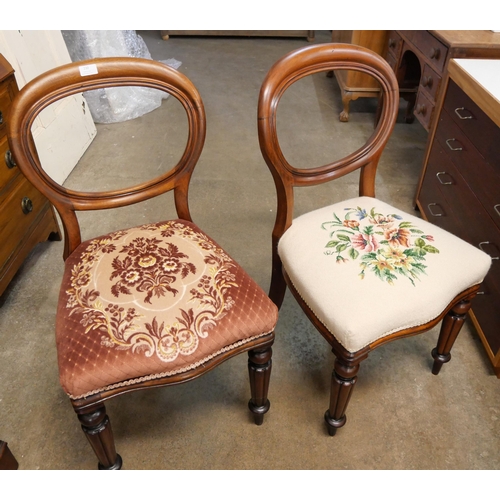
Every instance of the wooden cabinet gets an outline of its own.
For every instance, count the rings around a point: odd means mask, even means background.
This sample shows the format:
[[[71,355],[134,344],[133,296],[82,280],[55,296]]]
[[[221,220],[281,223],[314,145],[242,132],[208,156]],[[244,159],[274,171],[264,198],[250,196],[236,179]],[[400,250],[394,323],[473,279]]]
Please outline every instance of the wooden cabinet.
[[[60,234],[53,210],[47,199],[29,183],[16,166],[9,149],[7,134],[7,124],[9,119],[10,105],[18,91],[13,69],[0,53],[0,295],[2,294],[24,260],[35,245],[39,242],[49,238],[60,239]]]
[[[339,116],[341,122],[347,122],[349,118],[349,113],[350,101],[360,98],[373,97],[378,97],[380,90],[379,86],[375,79],[363,73],[354,71],[344,70],[336,70],[334,73],[340,88],[342,97],[343,109]],[[385,45],[388,31],[376,30],[352,30],[348,31],[332,31],[332,42],[337,43],[349,43],[365,47],[372,50],[378,54],[382,55]],[[330,73],[329,76],[334,76]]]
[[[428,132],[440,111],[437,107],[441,93],[441,84],[449,62],[451,58],[500,58],[500,33],[496,33],[486,30],[437,31],[415,30],[390,31],[387,37],[387,43],[384,53],[387,60],[395,72],[400,88],[400,94],[408,103],[406,113],[406,121],[411,122],[414,115]]]
[[[449,76],[443,81],[443,103],[434,132],[430,138],[429,153],[426,160],[422,182],[417,195],[417,204],[423,216],[431,222],[459,236],[470,243],[482,249],[492,257],[492,266],[483,284],[478,296],[474,299],[471,316],[493,365],[496,375],[500,377],[500,101],[493,98],[490,90],[485,89],[455,61],[450,61]],[[500,61],[488,61],[489,67],[492,74],[500,74]],[[500,79],[495,85],[500,100]]]

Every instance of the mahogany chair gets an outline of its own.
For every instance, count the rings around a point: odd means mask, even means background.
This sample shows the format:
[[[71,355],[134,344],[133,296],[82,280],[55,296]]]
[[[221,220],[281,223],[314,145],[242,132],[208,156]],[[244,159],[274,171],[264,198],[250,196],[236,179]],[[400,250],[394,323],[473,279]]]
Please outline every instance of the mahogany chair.
[[[298,49],[279,59],[270,70],[262,85],[258,107],[258,130],[262,154],[273,176],[277,192],[277,214],[272,236],[273,257],[270,296],[277,306],[281,306],[287,286],[311,322],[329,343],[336,358],[332,377],[330,403],[325,419],[330,436],[345,424],[347,407],[361,363],[374,349],[391,341],[427,331],[443,320],[437,346],[431,353],[434,360],[432,372],[437,375],[442,365],[450,360],[450,350],[458,334],[475,295],[492,262],[487,254],[447,232],[413,215],[406,213],[375,198],[375,175],[378,162],[395,124],[399,101],[397,81],[390,67],[381,57],[367,49],[347,44],[321,44]],[[309,75],[337,69],[362,71],[377,79],[382,88],[382,106],[378,124],[364,145],[344,158],[321,167],[297,168],[288,162],[280,146],[277,130],[278,105],[283,94],[292,84]],[[356,169],[360,170],[359,197],[340,201],[294,218],[294,188],[330,182]]]
[[[267,295],[233,259],[192,221],[188,204],[188,193],[191,176],[204,145],[206,119],[201,97],[191,81],[181,73],[161,63],[149,60],[121,58],[107,58],[68,64],[43,74],[24,87],[12,106],[9,134],[12,153],[21,171],[52,203],[60,215],[64,229],[64,268],[56,321],[56,336],[60,381],[71,402],[86,435],[99,461],[99,469],[120,469],[123,461],[116,452],[111,428],[104,404],[110,398],[136,390],[181,383],[197,378],[238,353],[247,352],[251,392],[249,406],[257,425],[261,424],[270,404],[267,398],[277,309]],[[147,182],[129,188],[103,192],[83,192],[65,188],[52,180],[43,170],[29,135],[36,116],[50,104],[66,96],[85,91],[114,86],[142,86],[168,92],[182,104],[187,116],[189,132],[183,156],[172,169]],[[172,189],[178,219],[154,222],[101,235],[82,242],[77,212],[122,207],[160,195]],[[81,76],[79,67],[95,64],[95,74]]]

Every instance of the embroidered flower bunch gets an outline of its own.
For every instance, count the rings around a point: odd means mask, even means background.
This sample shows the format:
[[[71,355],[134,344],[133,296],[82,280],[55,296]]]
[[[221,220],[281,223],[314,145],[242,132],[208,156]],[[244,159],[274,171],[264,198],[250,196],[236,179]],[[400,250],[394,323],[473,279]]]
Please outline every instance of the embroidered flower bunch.
[[[429,243],[435,241],[431,235],[427,235],[411,222],[404,221],[400,214],[385,214],[377,213],[373,207],[369,213],[364,209],[358,208],[346,208],[346,213],[343,221],[334,213],[334,220],[323,223],[321,227],[326,230],[331,230],[330,239],[326,245],[325,255],[336,255],[336,263],[345,263],[351,260],[360,260],[361,271],[359,275],[362,280],[367,271],[371,271],[382,280],[392,285],[400,276],[409,279],[414,286],[420,274],[425,274],[426,265],[424,264],[427,254],[439,253],[438,249]]]

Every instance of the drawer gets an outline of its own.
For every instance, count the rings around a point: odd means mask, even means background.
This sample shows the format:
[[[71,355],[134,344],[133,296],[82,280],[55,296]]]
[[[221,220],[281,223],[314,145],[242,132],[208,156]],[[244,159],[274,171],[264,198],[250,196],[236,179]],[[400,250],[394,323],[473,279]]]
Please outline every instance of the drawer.
[[[500,163],[497,161],[500,156],[500,129],[475,103],[456,83],[450,80],[447,91],[447,95],[443,107],[449,114],[464,133],[471,141],[483,157],[493,159],[496,166],[500,169]]]
[[[5,136],[0,136],[0,191],[18,174],[18,170],[11,161],[8,161],[9,147],[7,136],[3,135]]]
[[[442,43],[438,40],[430,33],[428,31],[418,30],[414,32],[412,41],[418,48],[422,54],[429,63],[439,74],[443,74],[444,67],[447,57],[448,50],[447,46]]]
[[[441,83],[442,78],[439,74],[434,71],[431,67],[425,64],[423,69],[422,76],[420,82],[420,86],[429,96],[431,100],[435,103],[436,99]]]
[[[464,239],[467,239],[467,224],[464,225],[464,220],[461,216],[461,210],[457,212],[447,201],[447,194],[452,192],[455,196],[458,175],[455,174],[455,170],[453,164],[448,156],[438,143],[434,143],[429,158],[418,200],[425,216],[426,220]],[[448,182],[452,184],[445,184]]]
[[[0,246],[0,262],[3,263],[7,260],[28,233],[29,226],[35,222],[40,211],[48,206],[48,201],[37,189],[22,176],[18,176],[8,193],[2,195],[0,203],[0,233],[2,236],[2,243]],[[31,202],[32,210],[29,210]],[[25,209],[23,210],[23,201]]]
[[[398,59],[393,53],[389,52],[388,52],[385,58],[389,65],[396,74],[397,70]]]
[[[401,52],[402,42],[403,42],[401,37],[396,31],[390,31],[388,38],[388,46],[387,55],[391,55],[396,61],[400,59],[399,58]]]
[[[414,114],[425,129],[428,131],[430,130],[430,125],[432,117],[434,113],[435,106],[433,101],[432,101],[419,89],[417,96],[415,105],[414,110]]]
[[[11,104],[14,96],[14,91],[11,85],[9,80],[8,80],[0,84],[0,132],[1,134],[5,133],[6,128],[6,124],[10,109]]]
[[[443,151],[440,145],[435,143],[432,149],[419,198],[419,201],[427,220],[460,237],[489,254],[492,259],[492,266],[481,287],[478,295],[474,300],[472,309],[487,342],[494,355],[500,350],[500,231],[486,212],[477,198],[451,161],[447,153]]]
[[[474,193],[495,224],[500,228],[500,170],[497,157],[491,163],[486,161],[447,112],[442,111],[436,133],[435,139],[446,153],[467,184]],[[443,182],[447,182],[444,176],[439,176]]]

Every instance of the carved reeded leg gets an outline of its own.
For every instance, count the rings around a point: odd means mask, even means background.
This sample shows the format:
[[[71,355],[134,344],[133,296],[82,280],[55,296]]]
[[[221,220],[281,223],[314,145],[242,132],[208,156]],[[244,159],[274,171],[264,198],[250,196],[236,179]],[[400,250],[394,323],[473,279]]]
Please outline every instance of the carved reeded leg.
[[[251,392],[251,398],[248,405],[250,410],[254,415],[255,424],[260,425],[263,423],[264,415],[270,409],[270,403],[267,398],[270,378],[272,365],[272,350],[270,346],[262,349],[257,349],[249,351],[249,357],[248,364]]]
[[[332,377],[330,403],[330,407],[326,412],[324,417],[327,425],[328,431],[331,436],[335,435],[337,429],[345,425],[346,421],[345,412],[349,402],[351,394],[357,379],[357,374],[359,370],[359,364],[352,366],[345,365],[336,358]]]
[[[93,407],[88,413],[78,413],[78,418],[82,426],[82,428],[94,451],[99,461],[98,468],[101,470],[117,470],[122,468],[122,458],[116,453],[113,435],[109,419],[106,413],[105,407],[103,404],[97,407]]]
[[[432,356],[434,360],[432,371],[434,375],[438,374],[443,364],[448,362],[451,358],[450,351],[461,329],[466,318],[466,315],[471,306],[470,300],[465,300],[460,302],[452,308],[444,318],[442,324],[438,340],[437,347],[432,350]]]

